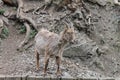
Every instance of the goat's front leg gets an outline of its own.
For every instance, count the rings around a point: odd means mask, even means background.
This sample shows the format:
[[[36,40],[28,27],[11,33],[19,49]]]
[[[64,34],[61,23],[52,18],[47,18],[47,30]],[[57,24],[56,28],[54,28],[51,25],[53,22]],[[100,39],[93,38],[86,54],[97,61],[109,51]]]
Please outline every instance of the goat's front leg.
[[[38,54],[37,50],[35,50],[36,58],[36,67],[38,71],[39,69],[39,65],[40,67],[39,62],[39,52]]]
[[[44,71],[44,77],[46,75],[47,67],[48,67],[49,59],[50,58],[49,53],[48,55],[45,51],[45,58]]]
[[[60,65],[61,63],[61,57],[57,56],[56,57],[57,70],[57,73],[56,71],[57,76],[61,75]]]

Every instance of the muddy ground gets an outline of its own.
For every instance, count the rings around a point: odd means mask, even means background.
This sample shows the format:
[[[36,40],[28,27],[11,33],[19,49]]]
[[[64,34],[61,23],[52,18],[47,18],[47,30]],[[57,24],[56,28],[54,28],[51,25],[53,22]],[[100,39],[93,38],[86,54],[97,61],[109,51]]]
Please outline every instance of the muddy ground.
[[[77,37],[80,41],[83,46],[78,47],[76,51],[71,52],[71,54],[69,50],[64,54],[66,54],[63,61],[62,62],[61,66],[62,72],[62,77],[120,77],[120,65],[119,61],[120,61],[119,49],[119,45],[116,45],[120,40],[118,30],[120,30],[118,22],[119,22],[119,19],[115,19],[120,15],[120,6],[113,6],[109,4],[108,4],[104,7],[99,6],[99,5],[88,2],[86,2],[87,5],[91,11],[94,19],[93,24],[95,25],[92,32],[89,35],[83,31],[78,29],[79,28],[75,28],[76,30]],[[35,57],[34,50],[34,44],[29,48],[26,50],[19,51],[17,50],[18,46],[24,38],[25,34],[20,34],[18,28],[22,25],[20,24],[16,24],[15,20],[9,20],[9,26],[7,26],[9,30],[9,35],[6,39],[2,39],[1,41],[0,50],[0,75],[37,75],[42,76],[44,63],[43,63],[44,58],[41,54],[40,61],[40,70],[36,71]],[[27,17],[32,17],[36,22],[36,24],[40,24],[39,28],[44,27],[52,31],[57,32],[61,31],[64,28],[60,26],[58,27],[49,26],[50,24],[54,24],[55,23],[53,19],[54,18],[57,20],[60,16],[64,16],[64,13],[69,13],[69,10],[63,13],[61,12],[57,12],[51,11],[55,8],[51,7],[52,8],[47,11],[53,15],[49,15],[45,14],[46,15],[42,16],[44,14],[38,15],[34,15],[30,12],[31,13],[25,13]],[[92,60],[88,60],[84,55],[87,55],[86,52],[89,47],[85,47],[85,51],[80,49],[84,49],[84,44],[85,42],[90,44],[104,46],[104,45],[111,48],[111,46],[115,53],[106,53],[99,57],[92,57]],[[48,70],[48,76],[55,76],[56,68],[55,62],[54,59],[51,59]],[[26,2],[25,9],[25,10],[29,9],[36,8],[42,3],[36,0],[36,1],[30,0],[32,1]],[[5,4],[3,8],[7,11],[10,11],[15,10],[15,7],[10,7],[6,5]],[[102,69],[101,66],[95,66],[100,64],[94,61],[96,60],[99,61],[102,65]],[[83,28],[85,23],[81,21]],[[35,41],[31,38],[31,42]],[[90,46],[91,49],[94,46]],[[95,44],[92,43],[94,40]],[[74,48],[70,50],[75,50]],[[79,55],[75,54],[80,54],[80,57]],[[72,55],[72,57],[70,56],[68,55]],[[114,47],[115,46],[115,49],[113,49]],[[86,43],[85,46],[87,46]],[[47,23],[45,22],[48,21]],[[114,46],[112,45],[115,44]],[[93,59],[96,58],[98,59]]]

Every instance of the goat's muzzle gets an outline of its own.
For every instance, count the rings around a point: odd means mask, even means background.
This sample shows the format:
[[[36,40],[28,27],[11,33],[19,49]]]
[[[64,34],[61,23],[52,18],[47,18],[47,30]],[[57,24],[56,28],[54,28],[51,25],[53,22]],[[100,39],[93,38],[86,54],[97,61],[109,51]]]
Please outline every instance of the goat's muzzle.
[[[72,44],[77,44],[78,42],[78,40],[73,40],[69,43]]]

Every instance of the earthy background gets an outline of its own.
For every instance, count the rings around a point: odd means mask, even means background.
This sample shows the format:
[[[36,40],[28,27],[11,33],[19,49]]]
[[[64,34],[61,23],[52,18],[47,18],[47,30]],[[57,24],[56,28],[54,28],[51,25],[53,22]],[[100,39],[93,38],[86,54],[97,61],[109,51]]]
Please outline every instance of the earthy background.
[[[29,21],[18,18],[16,18],[17,9],[16,4],[17,6],[16,0],[9,0],[13,2],[12,3],[6,2],[8,0],[0,0],[0,31],[1,35],[0,42],[0,74],[13,75],[38,75],[42,76],[43,68],[44,63],[43,62],[44,57],[41,54],[40,65],[40,70],[36,71],[35,59],[34,48],[34,37],[38,30],[42,28],[46,28],[51,31],[59,34],[64,28],[64,24],[63,23],[64,19],[69,19],[69,23],[73,23],[74,27],[76,31],[76,38],[77,42],[73,44],[69,44],[65,49],[64,54],[63,53],[64,58],[61,65],[63,77],[116,77],[120,77],[120,31],[120,5],[116,4],[114,4],[113,0],[83,0],[84,4],[85,5],[82,4],[80,0],[74,0],[69,3],[70,2],[66,3],[64,2],[68,0],[25,0],[23,1],[24,5],[23,11],[23,15],[27,17],[32,19],[35,23],[35,24],[40,26],[36,27],[29,22]],[[24,24],[26,21],[29,25],[30,23],[31,31],[29,37],[30,38],[27,44],[26,44],[20,48],[18,47],[20,44],[24,39],[26,30]],[[56,66],[53,58],[50,62],[48,70],[48,76],[55,76]]]

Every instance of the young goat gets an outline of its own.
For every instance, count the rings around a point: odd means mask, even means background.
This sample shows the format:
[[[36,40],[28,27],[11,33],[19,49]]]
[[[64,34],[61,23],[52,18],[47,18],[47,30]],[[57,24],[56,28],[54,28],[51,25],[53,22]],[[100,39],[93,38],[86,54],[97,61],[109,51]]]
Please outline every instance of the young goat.
[[[35,43],[36,41],[35,45],[36,61],[37,65],[37,69],[39,69],[39,54],[45,53],[45,61],[44,70],[44,74],[46,74],[47,68],[49,62],[49,58],[51,57],[55,57],[56,58],[57,70],[56,74],[59,75],[61,74],[60,67],[62,55],[65,47],[69,42],[74,42],[75,38],[75,35],[74,28],[71,28],[67,26],[66,27],[60,34],[61,35],[55,34],[57,33],[49,32],[49,31],[45,29],[41,29],[35,37]]]

